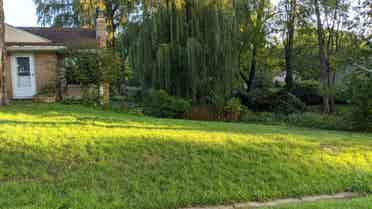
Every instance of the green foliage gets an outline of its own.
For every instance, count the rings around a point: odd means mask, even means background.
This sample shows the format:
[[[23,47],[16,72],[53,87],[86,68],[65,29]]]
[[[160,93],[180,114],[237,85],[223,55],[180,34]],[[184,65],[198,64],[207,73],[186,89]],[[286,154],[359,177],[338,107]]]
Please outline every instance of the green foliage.
[[[314,80],[298,80],[291,91],[293,94],[306,104],[309,105],[317,105],[322,104],[322,97],[320,93],[319,86],[319,82]]]
[[[178,1],[158,2],[148,8],[143,8],[143,23],[129,25],[128,31],[136,31],[134,38],[132,36],[129,57],[132,68],[139,78],[144,89],[164,89],[171,95],[189,99],[196,103],[207,103],[206,98],[210,97],[215,94],[228,98],[239,85],[238,79],[235,75],[239,72],[238,59],[238,43],[239,28],[236,22],[234,9],[231,7],[233,2],[213,1],[193,1]],[[140,30],[136,30],[139,26]]]
[[[81,87],[81,91],[82,97],[81,102],[82,104],[91,105],[98,105],[102,101],[101,99],[100,88],[102,87],[95,85],[85,85]]]
[[[51,82],[49,83],[39,90],[38,91],[38,95],[51,96],[55,96],[56,94],[56,92],[57,86],[55,82]]]
[[[162,90],[156,90],[150,89],[145,93],[143,101],[144,106],[145,110],[145,113],[152,116],[170,118],[175,118],[184,117],[184,114],[188,112],[190,110],[191,106],[191,102],[183,99],[174,97],[169,95],[166,91]]]
[[[135,2],[139,2],[135,0],[63,0],[33,0],[36,6],[36,13],[38,17],[38,23],[44,26],[51,25],[55,27],[80,27],[93,28],[95,25],[95,21],[97,9],[101,9],[106,17],[109,23],[109,30],[110,36],[114,33],[119,26],[126,23],[129,12],[133,10]]]
[[[228,100],[224,108],[225,111],[231,113],[239,113],[239,115],[242,111],[243,113],[244,107],[241,103],[241,102],[239,98],[230,98],[232,99]]]
[[[269,89],[273,87],[273,83],[272,82],[273,78],[270,74],[270,72],[264,72],[260,71],[262,72],[258,72],[255,78],[254,85],[255,88],[262,89]]]
[[[281,119],[280,115],[270,112],[255,112],[248,109],[249,110],[244,111],[244,113],[241,118],[242,123],[243,122],[256,123],[265,124],[269,124],[278,125],[284,123]]]
[[[226,98],[215,96],[217,97],[209,98],[212,104],[206,105],[194,105],[191,109],[186,116],[187,119],[195,120],[210,121],[239,121],[242,114],[246,109],[246,107],[242,105],[239,98],[235,98],[225,99]]]
[[[331,115],[316,113],[307,112],[303,114],[292,114],[285,118],[285,122],[292,125],[297,126],[299,126],[311,128],[317,128],[322,129],[333,130],[352,131],[350,121],[348,121],[347,117],[343,116]]]
[[[352,124],[350,120],[345,116],[333,115],[329,115],[318,113],[309,112],[301,113],[293,113],[288,115],[280,114],[269,112],[256,112],[248,111],[242,116],[242,121],[247,122],[253,123],[278,124],[284,124],[286,125],[303,127],[320,129],[331,130],[352,131]]]
[[[352,97],[351,102],[353,106],[352,110],[352,114],[353,128],[358,130],[367,131],[372,131],[372,73],[366,72],[355,72],[352,77],[349,83],[349,87],[351,92]]]
[[[303,112],[306,108],[306,106],[301,100],[291,93],[284,91],[283,91],[276,93],[274,96],[275,98],[272,105],[272,110],[277,113],[286,114],[296,113]]]
[[[119,76],[120,70],[120,65],[121,63],[118,54],[111,50],[72,50],[67,53],[66,59],[66,77],[69,83],[80,84],[84,86],[95,85],[99,86],[105,81],[114,82],[121,77]]]
[[[273,99],[275,93],[269,89],[262,89],[256,88],[247,93],[248,92],[240,92],[239,96],[243,104],[253,111],[271,111],[272,109],[272,105],[274,101]]]
[[[104,82],[117,83],[121,79],[120,75],[121,69],[121,64],[120,59],[117,53],[112,50],[70,50],[67,54],[65,61],[66,71],[65,73],[68,84],[80,84],[82,91],[82,103],[87,104],[92,104],[96,105],[99,104],[101,95],[100,90],[101,87]]]
[[[225,106],[224,107],[224,120],[231,121],[237,121],[240,119],[241,115],[245,110],[246,109],[241,103],[240,99],[238,98],[232,98],[227,101]]]
[[[256,88],[258,89],[254,89],[247,93],[242,93],[238,96],[242,99],[243,104],[253,111],[266,112],[274,112],[283,114],[287,114],[301,112],[305,110],[306,105],[294,95],[288,92],[284,91],[276,91],[273,89],[260,89]]]
[[[86,209],[167,209],[182,208],[197,205],[215,205],[258,200],[259,201],[289,197],[300,197],[315,194],[323,194],[338,191],[372,192],[372,147],[371,134],[364,134],[296,128],[283,126],[272,126],[236,123],[202,122],[168,119],[157,119],[101,110],[77,105],[16,103],[0,109],[0,147],[0,204],[2,208],[23,208],[52,209],[63,208]]]

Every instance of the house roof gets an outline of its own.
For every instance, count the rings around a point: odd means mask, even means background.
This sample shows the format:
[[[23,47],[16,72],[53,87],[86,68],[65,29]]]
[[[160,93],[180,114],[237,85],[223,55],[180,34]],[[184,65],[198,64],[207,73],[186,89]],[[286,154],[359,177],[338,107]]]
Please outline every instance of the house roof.
[[[19,29],[10,25],[6,24],[5,27],[5,41],[7,44],[10,43],[27,43],[34,44],[38,43],[43,44],[50,44],[53,42],[47,39],[25,31]]]
[[[51,41],[52,44],[58,44],[71,47],[93,47],[97,45],[96,38],[96,33],[94,29],[72,28],[56,28],[34,27],[16,27],[19,29]]]

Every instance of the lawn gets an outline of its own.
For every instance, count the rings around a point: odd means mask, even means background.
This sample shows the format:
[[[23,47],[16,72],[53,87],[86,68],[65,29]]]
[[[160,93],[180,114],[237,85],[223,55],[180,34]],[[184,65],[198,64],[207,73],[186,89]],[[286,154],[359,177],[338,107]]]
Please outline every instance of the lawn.
[[[296,204],[290,205],[286,205],[278,207],[262,208],[263,209],[372,209],[372,197],[367,197],[363,198],[359,198],[350,200],[344,200],[324,201],[313,203]]]
[[[279,126],[158,119],[100,110],[74,105],[18,103],[0,109],[0,209],[11,208],[110,209],[167,209],[198,205],[226,204],[235,202],[256,201],[316,194],[326,194],[345,191],[372,192],[372,135],[347,132],[327,131]]]

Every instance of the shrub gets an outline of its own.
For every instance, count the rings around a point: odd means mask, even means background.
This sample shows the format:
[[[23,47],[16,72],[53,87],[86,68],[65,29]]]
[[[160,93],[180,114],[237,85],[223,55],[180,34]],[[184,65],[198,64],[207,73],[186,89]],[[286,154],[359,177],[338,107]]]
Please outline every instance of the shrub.
[[[350,131],[352,130],[351,126],[351,122],[345,117],[334,115],[328,115],[317,113],[305,112],[307,113],[295,113],[287,115],[280,114],[269,112],[255,112],[247,111],[242,117],[242,122],[262,123],[266,124],[275,125],[282,124],[302,127],[323,129],[330,130],[337,130]]]
[[[226,98],[223,96],[219,94],[212,93],[212,95],[208,97],[208,102],[211,104],[203,107],[203,108],[207,108],[211,110],[209,111],[212,111],[215,116],[214,115],[215,120],[223,120],[224,116],[224,110],[226,103]]]
[[[91,85],[83,85],[81,88],[81,95],[82,97],[81,102],[84,104],[95,105],[99,105],[101,100],[100,86],[98,86],[93,84]]]
[[[149,90],[145,93],[143,101],[145,114],[146,114],[157,117],[176,118],[183,117],[185,113],[189,111],[191,107],[191,102],[187,100],[176,98],[167,94],[168,93],[163,90],[156,90],[150,89],[152,90]]]
[[[49,83],[42,88],[40,90],[38,94],[38,95],[49,96],[55,96],[56,94],[56,87],[57,89],[55,82],[51,82]]]
[[[291,93],[285,91],[281,91],[281,92],[275,94],[274,97],[275,97],[274,102],[272,108],[273,111],[277,113],[286,114],[297,113],[302,112],[306,109],[306,105],[299,99],[294,95]]]
[[[254,87],[257,89],[268,89],[273,87],[274,86],[272,82],[273,78],[269,75],[269,73],[258,72],[254,80]]]
[[[237,95],[240,99],[241,100],[243,105],[247,106],[250,109],[254,111],[258,111],[262,112],[267,111],[271,111],[272,109],[272,105],[274,102],[273,98],[274,92],[273,92],[268,89],[254,89],[249,92],[241,92]]]
[[[306,105],[294,95],[288,92],[284,91],[275,92],[269,89],[255,89],[247,93],[242,93],[239,95],[242,99],[244,105],[245,105],[250,109],[254,111],[263,112],[273,112],[286,114],[300,112],[304,112]]]
[[[240,119],[241,114],[244,110],[244,106],[241,103],[241,102],[239,98],[230,98],[232,99],[228,100],[224,108],[225,120],[230,121],[236,121]]]
[[[120,58],[117,53],[111,50],[72,50],[67,53],[65,61],[66,71],[66,78],[69,83],[76,84],[80,84],[84,86],[95,85],[99,85],[105,81],[116,82],[120,77]]]
[[[302,81],[297,81],[294,86],[294,87],[291,91],[294,95],[307,105],[318,105],[322,104],[322,97],[319,90],[319,82],[314,80],[304,80]]]
[[[66,73],[66,79],[69,84],[79,84],[82,90],[82,102],[88,104],[92,104],[96,105],[100,104],[100,88],[104,82],[115,83],[122,77],[120,76],[121,64],[120,58],[115,51],[109,49],[105,50],[99,49],[101,50],[72,50],[67,52],[65,61]]]
[[[355,72],[351,78],[351,82],[349,82],[349,86],[351,93],[352,97],[351,101],[353,106],[352,111],[351,117],[353,124],[353,128],[357,130],[364,131],[372,131],[372,90],[371,92],[372,86],[372,73],[364,72]]]
[[[308,112],[307,113],[299,114],[293,114],[287,115],[289,116],[285,118],[285,123],[297,126],[312,128],[315,128],[331,130],[341,130],[348,131],[352,130],[351,127],[350,121],[348,121],[346,117],[339,116],[335,115],[330,115],[318,113],[314,113]]]
[[[271,112],[254,112],[250,110],[246,110],[242,116],[241,119],[241,121],[246,122],[261,123],[268,124],[279,124],[283,123],[282,119],[281,121],[279,115],[276,114]]]

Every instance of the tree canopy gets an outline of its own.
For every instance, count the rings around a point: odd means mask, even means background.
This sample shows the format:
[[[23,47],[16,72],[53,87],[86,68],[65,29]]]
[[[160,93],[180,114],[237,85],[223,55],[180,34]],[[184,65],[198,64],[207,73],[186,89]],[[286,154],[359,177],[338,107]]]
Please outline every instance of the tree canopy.
[[[105,12],[110,33],[109,46],[121,52],[121,59],[125,70],[145,89],[163,89],[171,95],[190,99],[196,103],[208,103],[233,97],[239,91],[250,91],[258,86],[262,74],[271,77],[285,71],[287,91],[291,91],[299,78],[306,80],[319,80],[326,112],[332,111],[336,92],[335,80],[340,71],[358,60],[358,56],[351,56],[363,50],[369,50],[371,45],[371,2],[367,0],[356,1],[348,0],[281,0],[274,6],[270,0],[118,0],[35,0],[40,24],[56,26],[94,27],[97,8]],[[370,62],[362,62],[368,66]]]

